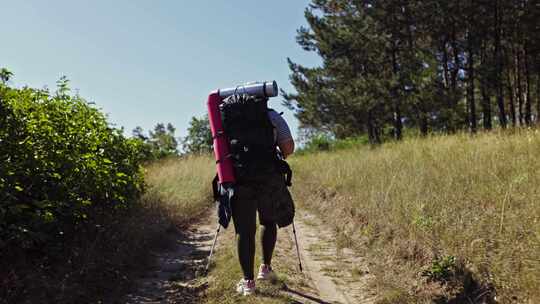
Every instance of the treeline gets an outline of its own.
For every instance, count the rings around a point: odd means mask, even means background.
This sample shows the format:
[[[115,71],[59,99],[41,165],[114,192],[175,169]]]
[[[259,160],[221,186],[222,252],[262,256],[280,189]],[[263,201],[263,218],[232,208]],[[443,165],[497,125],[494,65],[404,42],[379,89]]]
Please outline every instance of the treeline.
[[[389,137],[401,140],[404,128],[413,128],[423,135],[433,132],[454,132],[460,130],[475,132],[481,128],[488,130],[497,127],[540,124],[540,2],[533,0],[477,0],[455,1],[420,0],[313,0],[305,14],[309,26],[298,29],[297,41],[305,50],[317,52],[322,59],[322,66],[313,68],[304,67],[289,60],[292,82],[297,92],[284,95],[286,105],[296,112],[301,128],[308,132],[326,133],[341,139],[366,133],[373,144]]]
[[[166,125],[163,123],[157,123],[153,131],[149,131],[147,136],[141,126],[138,126],[132,130],[132,137],[141,143],[141,158],[146,161],[151,161],[173,156],[177,156],[179,152],[178,149],[178,141],[175,136],[176,129],[170,122]]]
[[[188,134],[184,137],[175,138],[175,133],[176,129],[170,122],[166,126],[162,123],[157,123],[153,131],[149,131],[147,135],[142,128],[138,126],[132,132],[132,136],[141,143],[141,157],[146,161],[152,161],[164,158],[182,155],[207,153],[212,150],[212,138],[209,125],[208,116],[206,115],[200,118],[192,117],[187,130]],[[179,151],[179,144],[181,144],[182,151]]]

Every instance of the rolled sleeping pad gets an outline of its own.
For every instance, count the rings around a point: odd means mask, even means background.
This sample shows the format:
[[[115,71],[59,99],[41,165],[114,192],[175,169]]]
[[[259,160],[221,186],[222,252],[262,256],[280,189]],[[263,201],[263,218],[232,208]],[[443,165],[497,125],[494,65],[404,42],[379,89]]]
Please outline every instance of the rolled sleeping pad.
[[[266,82],[250,83],[231,88],[227,88],[218,90],[219,95],[221,98],[225,98],[235,94],[244,94],[252,96],[265,97],[276,97],[278,94],[278,87],[276,81]]]
[[[224,132],[219,106],[222,102],[222,97],[216,92],[212,92],[208,97],[207,106],[208,110],[208,114],[213,141],[213,146],[219,182],[222,185],[236,182],[233,167],[231,159],[227,157],[229,154],[229,148],[227,136]]]

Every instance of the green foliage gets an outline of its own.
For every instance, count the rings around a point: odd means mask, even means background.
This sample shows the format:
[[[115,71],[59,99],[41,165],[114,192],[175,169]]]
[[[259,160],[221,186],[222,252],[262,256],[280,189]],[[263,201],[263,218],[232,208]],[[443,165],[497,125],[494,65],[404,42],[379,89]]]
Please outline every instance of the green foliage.
[[[0,81],[4,84],[6,84],[10,79],[13,75],[13,73],[7,69],[5,68],[1,68],[0,71]]]
[[[431,217],[419,215],[414,218],[412,223],[417,227],[420,229],[431,229],[433,226],[433,221]]]
[[[178,144],[176,139],[174,135],[176,130],[172,124],[168,123],[166,127],[163,123],[159,123],[154,127],[154,131],[150,131],[150,135],[149,140],[153,148],[154,158],[158,159],[170,156],[173,156],[178,154],[177,148]]]
[[[438,281],[445,281],[449,279],[455,271],[456,267],[456,257],[449,255],[439,258],[435,259],[429,269],[425,270],[422,274],[427,277],[431,280]]]
[[[192,117],[188,131],[188,135],[184,138],[183,143],[184,153],[203,153],[211,151],[213,143],[208,117],[206,114],[203,118]]]
[[[178,155],[178,143],[175,137],[175,132],[176,130],[172,124],[168,123],[166,127],[163,123],[159,123],[154,127],[154,131],[150,131],[148,136],[144,135],[144,132],[142,128],[138,126],[132,132],[134,139],[138,141],[141,146],[140,153],[140,157],[146,161],[155,160]]]
[[[341,139],[337,139],[327,134],[322,133],[311,136],[305,143],[302,148],[298,150],[297,154],[302,154],[323,151],[339,150],[344,149],[356,148],[365,145],[369,144],[369,139],[365,136],[350,137]]]
[[[304,150],[309,151],[329,151],[334,141],[331,137],[325,134],[320,134],[313,137],[305,144],[304,149]]]
[[[140,166],[140,143],[135,140],[126,139],[120,130],[109,127],[104,114],[89,105],[82,97],[69,94],[68,80],[64,77],[58,81],[58,88],[54,94],[45,89],[24,88],[20,89],[9,87],[4,81],[0,86],[0,251],[6,248],[35,248],[47,242],[63,240],[66,233],[75,231],[86,223],[95,221],[98,215],[128,208],[143,190],[143,178]]]
[[[294,111],[302,129],[312,129],[330,134],[339,139],[367,134],[371,143],[378,143],[391,137],[400,141],[404,128],[417,128],[424,137],[431,131],[450,133],[465,129],[475,133],[480,122],[486,130],[492,129],[493,119],[497,115],[499,125],[504,128],[510,119],[512,124],[531,125],[533,117],[540,123],[540,69],[538,63],[540,48],[535,35],[539,26],[540,8],[532,1],[445,1],[423,0],[397,1],[312,0],[304,14],[308,25],[298,30],[297,41],[304,50],[318,53],[323,63],[316,67],[306,67],[289,60],[291,82],[296,90],[292,93],[283,92],[286,106]]]

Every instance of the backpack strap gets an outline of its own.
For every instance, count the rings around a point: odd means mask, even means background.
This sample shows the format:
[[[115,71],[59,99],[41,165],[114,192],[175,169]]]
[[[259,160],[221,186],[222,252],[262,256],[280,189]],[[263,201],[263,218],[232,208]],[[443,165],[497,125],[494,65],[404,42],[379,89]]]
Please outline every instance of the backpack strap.
[[[285,184],[289,187],[293,186],[292,185],[292,181],[293,173],[289,165],[286,161],[282,159],[278,159],[277,165],[279,173],[284,174],[285,176]]]
[[[220,197],[219,189],[218,184],[218,175],[216,174],[212,181],[212,185],[213,195],[214,201],[219,201]]]

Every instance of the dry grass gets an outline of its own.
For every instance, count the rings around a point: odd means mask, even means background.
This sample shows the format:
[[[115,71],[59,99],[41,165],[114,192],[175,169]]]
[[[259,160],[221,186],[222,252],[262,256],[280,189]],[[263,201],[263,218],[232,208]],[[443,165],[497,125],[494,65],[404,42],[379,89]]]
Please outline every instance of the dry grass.
[[[214,160],[210,156],[192,156],[179,159],[174,158],[156,162],[148,166],[145,171],[145,179],[148,187],[142,200],[145,207],[157,210],[163,214],[162,218],[172,222],[178,225],[189,223],[192,219],[199,217],[212,203],[211,182],[215,174]]]
[[[270,304],[291,303],[290,299],[281,292],[287,279],[284,275],[289,273],[291,269],[286,269],[285,265],[281,265],[280,277],[274,282],[265,282],[257,281],[257,291],[255,295],[245,297],[237,294],[235,287],[242,275],[236,252],[235,238],[234,233],[234,227],[230,227],[221,234],[219,240],[220,246],[218,250],[209,275],[209,286],[203,297],[202,303],[209,304],[225,304],[240,303],[253,304],[257,303],[266,304]],[[255,265],[257,266],[261,263],[260,254],[261,250],[258,246]]]
[[[313,154],[293,158],[291,163],[295,171],[294,196],[300,206],[315,210],[334,226],[340,236],[341,243],[354,244],[355,249],[369,255],[375,265],[372,270],[377,278],[375,286],[383,297],[381,303],[431,302],[436,296],[445,301],[473,301],[489,293],[503,303],[540,303],[540,195],[540,135],[538,130],[515,130],[511,132],[482,134],[472,137],[468,135],[443,136],[424,139],[409,139],[402,143],[390,143],[375,149],[361,148]],[[454,256],[457,261],[445,269],[439,269],[436,262]]]

